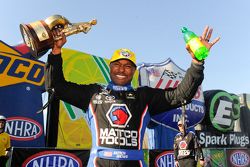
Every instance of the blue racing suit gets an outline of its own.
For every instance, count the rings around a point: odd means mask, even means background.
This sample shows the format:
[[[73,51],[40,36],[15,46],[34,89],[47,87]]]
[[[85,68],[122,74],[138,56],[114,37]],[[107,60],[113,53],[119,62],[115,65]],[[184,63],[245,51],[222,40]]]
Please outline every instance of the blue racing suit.
[[[87,112],[92,134],[92,147],[88,163],[88,167],[96,166],[97,167],[111,167],[115,166],[120,167],[125,167],[129,166],[138,167],[142,167],[146,166],[143,153],[142,146],[145,129],[150,120],[150,116],[156,114],[181,106],[181,102],[185,100],[189,103],[195,94],[203,79],[203,65],[200,65],[192,63],[183,80],[176,89],[169,89],[165,90],[147,87],[141,87],[134,89],[131,87],[124,87],[127,89],[118,89],[114,90],[112,86],[103,86],[95,83],[87,85],[72,83],[65,80],[62,69],[62,60],[61,55],[54,55],[50,54],[48,57],[48,63],[53,67],[52,78],[52,85],[55,91],[55,95],[60,99],[82,109]]]

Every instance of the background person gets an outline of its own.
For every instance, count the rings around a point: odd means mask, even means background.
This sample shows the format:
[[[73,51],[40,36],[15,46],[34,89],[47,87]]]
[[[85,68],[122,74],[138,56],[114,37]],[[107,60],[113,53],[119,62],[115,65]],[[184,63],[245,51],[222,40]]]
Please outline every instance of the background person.
[[[174,152],[175,166],[178,167],[196,167],[198,159],[200,160],[200,165],[203,166],[204,166],[204,158],[201,146],[198,140],[198,138],[195,134],[194,132],[190,131],[188,132],[186,129],[186,123],[183,123],[181,119],[179,122],[178,120],[178,126],[180,133],[177,134],[174,139]]]
[[[0,167],[5,167],[5,163],[6,164],[10,154],[11,143],[10,142],[10,138],[9,134],[5,132],[6,118],[2,115],[0,115]]]
[[[55,96],[60,99],[86,111],[88,116],[88,120],[92,133],[92,147],[88,164],[89,167],[95,166],[102,167],[100,166],[109,167],[113,166],[126,167],[130,166],[137,167],[146,166],[142,148],[143,138],[146,127],[150,120],[150,115],[158,114],[180,106],[185,99],[189,103],[195,94],[198,88],[202,83],[204,76],[203,72],[204,68],[204,62],[200,62],[194,58],[193,54],[187,45],[187,49],[193,58],[190,68],[188,69],[184,78],[177,88],[165,90],[147,87],[140,87],[135,89],[130,85],[136,69],[136,58],[134,53],[128,49],[119,49],[114,52],[109,64],[111,81],[105,86],[95,83],[86,85],[69,82],[65,80],[62,69],[62,63],[61,50],[66,41],[65,35],[58,29],[52,32],[54,36],[63,38],[55,42],[51,52],[48,56],[47,65],[52,67],[52,86],[55,91]],[[209,49],[220,39],[218,38],[211,42],[208,42],[212,33],[212,29],[206,27],[200,40]]]

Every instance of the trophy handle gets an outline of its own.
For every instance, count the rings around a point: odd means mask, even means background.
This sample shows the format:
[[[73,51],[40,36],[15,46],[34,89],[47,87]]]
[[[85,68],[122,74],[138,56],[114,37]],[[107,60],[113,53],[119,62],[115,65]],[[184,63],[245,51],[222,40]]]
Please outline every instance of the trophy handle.
[[[93,20],[92,20],[88,22],[83,22],[70,24],[65,28],[61,31],[66,35],[64,36],[69,36],[74,34],[78,34],[78,33],[82,32],[86,34],[90,30],[92,26],[97,24],[97,20],[95,19]],[[54,37],[54,40],[58,40],[62,38],[60,37]]]

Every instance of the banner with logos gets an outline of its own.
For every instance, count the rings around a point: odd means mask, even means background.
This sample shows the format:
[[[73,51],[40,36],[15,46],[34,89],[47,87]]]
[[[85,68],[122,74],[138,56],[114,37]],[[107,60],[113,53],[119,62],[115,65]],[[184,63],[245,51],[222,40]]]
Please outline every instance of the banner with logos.
[[[0,115],[4,115],[7,119],[6,130],[9,135],[10,133],[12,146],[21,147],[41,147],[45,145],[44,130],[44,121],[42,113],[38,114],[37,111],[41,109],[43,104],[42,101],[42,93],[45,92],[44,81],[44,63],[40,61],[33,58],[29,52],[27,46],[23,44],[18,45],[14,47],[7,44],[0,40],[0,107]]]
[[[73,50],[64,48],[62,53],[63,61],[63,69],[64,75],[66,80],[80,84],[100,83],[106,85],[110,81],[109,70],[109,60],[96,56]],[[57,147],[60,148],[69,148],[84,149],[91,148],[92,143],[91,134],[88,124],[85,118],[86,116],[83,110],[80,109],[65,102],[60,101],[59,108],[59,122],[54,122],[55,118],[50,120],[49,124],[54,127],[58,126]],[[137,87],[138,72],[136,72],[135,76],[132,82],[132,86]],[[54,124],[59,123],[56,125]]]
[[[10,165],[10,167],[18,167],[16,166],[23,167],[73,167],[83,167],[87,166],[90,151],[88,150],[71,150],[48,148],[15,148],[15,146],[12,150],[11,160]]]
[[[153,63],[149,64],[145,63],[138,67],[139,73],[139,85],[142,86],[149,86],[149,87],[166,89],[171,88],[176,88],[180,82],[181,82],[185,75],[185,71],[178,66],[169,58],[165,61],[161,63]],[[147,131],[149,135],[149,149],[172,149],[173,145],[173,137],[177,134],[178,130],[177,123],[180,119],[182,115],[182,109],[180,106],[179,108],[173,109],[164,113],[153,116],[151,120],[150,127]],[[205,115],[204,99],[201,85],[198,89],[196,94],[192,100],[191,104],[186,105],[186,116],[187,126],[190,130],[194,130],[192,128],[202,121]]]

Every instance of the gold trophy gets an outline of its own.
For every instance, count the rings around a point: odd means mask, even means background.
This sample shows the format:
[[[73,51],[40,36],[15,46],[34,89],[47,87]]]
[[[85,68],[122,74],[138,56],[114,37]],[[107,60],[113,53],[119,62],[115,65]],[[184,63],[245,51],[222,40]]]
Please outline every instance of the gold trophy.
[[[68,36],[82,32],[86,34],[91,29],[92,25],[96,25],[97,21],[95,19],[88,22],[71,23],[64,17],[60,15],[54,15],[49,17],[44,20],[40,20],[32,23],[26,24],[20,24],[20,30],[25,43],[28,47],[30,51],[31,54],[37,59],[44,55],[49,49],[53,47],[54,40],[55,41],[61,38],[58,38],[54,37],[52,33],[52,30],[58,28],[63,28],[62,32],[67,36]]]

